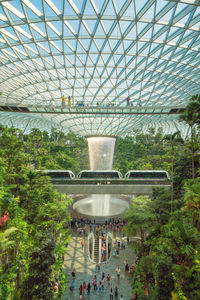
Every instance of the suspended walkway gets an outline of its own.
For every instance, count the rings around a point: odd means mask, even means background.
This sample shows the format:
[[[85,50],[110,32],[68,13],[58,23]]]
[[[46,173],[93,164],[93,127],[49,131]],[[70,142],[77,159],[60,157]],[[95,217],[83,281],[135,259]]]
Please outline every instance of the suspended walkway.
[[[113,106],[109,103],[96,106],[90,106],[82,104],[81,103],[74,106],[66,106],[62,107],[60,104],[59,106],[53,105],[38,105],[30,104],[26,106],[15,103],[7,105],[0,103],[0,111],[15,112],[25,113],[44,114],[57,114],[55,115],[62,114],[79,114],[84,115],[82,114],[102,115],[100,114],[107,115],[122,115],[126,114],[130,115],[134,114],[135,115],[148,115],[179,114],[184,111],[185,107],[183,106],[165,106],[167,107],[161,106],[135,106],[131,107],[123,106]]]

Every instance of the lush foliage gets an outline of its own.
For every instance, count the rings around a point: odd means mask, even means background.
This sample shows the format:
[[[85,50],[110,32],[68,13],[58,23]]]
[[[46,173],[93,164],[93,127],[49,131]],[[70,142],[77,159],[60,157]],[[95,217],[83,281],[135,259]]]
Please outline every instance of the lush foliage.
[[[37,166],[46,167],[41,153],[37,152],[36,148],[50,149],[50,137],[44,133],[34,131],[28,135],[23,135],[22,132],[16,129],[1,128],[0,143],[0,207],[0,295],[0,299],[35,299],[53,299],[55,294],[53,287],[56,280],[63,282],[63,255],[66,250],[66,246],[69,240],[68,230],[64,225],[70,218],[68,211],[68,206],[72,200],[54,190],[49,180],[34,170]],[[61,297],[63,289],[60,289],[57,297]],[[37,142],[41,144],[37,147]]]
[[[200,292],[199,288],[200,284],[200,177],[198,177],[199,171],[199,151],[200,146],[199,139],[199,127],[200,97],[195,95],[179,120],[186,122],[191,127],[191,135],[189,140],[183,141],[178,132],[171,136],[165,136],[162,140],[164,144],[162,162],[160,162],[160,168],[164,166],[165,162],[163,158],[169,157],[168,168],[172,177],[172,184],[173,194],[163,190],[155,190],[152,199],[141,198],[141,197],[133,199],[130,208],[124,216],[128,221],[128,228],[125,230],[130,234],[136,232],[141,232],[141,224],[145,232],[141,237],[140,242],[136,242],[132,243],[133,248],[138,256],[138,263],[135,271],[131,279],[135,295],[139,300],[146,299],[153,299],[166,300],[170,299],[179,300],[196,300],[200,299]],[[151,165],[155,168],[154,164]]]

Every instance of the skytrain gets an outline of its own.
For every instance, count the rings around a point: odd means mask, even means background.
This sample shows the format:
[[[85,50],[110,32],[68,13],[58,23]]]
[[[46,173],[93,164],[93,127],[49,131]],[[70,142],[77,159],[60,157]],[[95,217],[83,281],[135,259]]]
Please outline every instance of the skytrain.
[[[58,180],[60,181],[78,179],[92,179],[96,180],[101,179],[119,179],[139,181],[169,181],[170,179],[169,173],[163,170],[131,170],[127,172],[123,178],[122,174],[119,171],[115,170],[83,170],[75,177],[74,173],[72,171],[68,170],[37,170],[40,172],[44,175],[50,176],[53,182],[54,181]]]

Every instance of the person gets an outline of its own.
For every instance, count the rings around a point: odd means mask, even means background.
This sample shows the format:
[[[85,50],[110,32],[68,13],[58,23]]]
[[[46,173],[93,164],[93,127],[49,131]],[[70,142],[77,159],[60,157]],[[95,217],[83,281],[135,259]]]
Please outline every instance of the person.
[[[83,285],[83,291],[85,294],[87,287],[86,282],[84,280]]]
[[[121,245],[122,249],[125,249],[125,242],[123,240]]]
[[[117,300],[118,298],[118,289],[116,285],[115,287],[115,299]]]
[[[123,300],[124,299],[122,294],[120,297],[120,300]]]
[[[69,95],[68,100],[68,106],[71,106],[71,97]]]
[[[126,102],[127,100],[127,105],[129,108],[130,104],[130,97],[127,97]]]
[[[112,285],[111,283],[110,290],[110,300],[113,300],[113,290]]]
[[[127,245],[129,245],[129,237],[127,235]]]
[[[82,249],[83,249],[84,243],[83,239],[81,242]]]
[[[107,278],[108,287],[110,284],[110,275],[108,273]]]
[[[54,291],[57,292],[58,292],[59,284],[57,279],[54,285]]]
[[[62,97],[62,107],[64,108],[66,103],[66,99],[64,95]]]
[[[82,295],[83,291],[82,283],[79,288],[79,295]]]
[[[97,290],[97,279],[95,274],[93,281],[93,284],[94,290]]]
[[[90,294],[91,286],[91,284],[89,282],[87,286],[87,290],[88,296]]]
[[[102,277],[101,284],[102,291],[104,291],[104,277],[103,279]]]
[[[120,270],[119,266],[116,270],[117,275],[117,279],[120,279]]]
[[[75,284],[76,280],[74,279],[72,279],[71,290],[72,292],[75,288]]]
[[[103,271],[102,273],[102,279],[106,278],[105,277],[105,273]]]
[[[100,264],[98,264],[98,272],[100,272]]]
[[[120,249],[120,240],[118,240],[118,249]]]
[[[72,277],[75,278],[76,277],[75,273],[75,269],[73,269],[71,275],[72,273]]]
[[[99,282],[99,293],[101,293],[102,286],[101,279]]]
[[[124,266],[126,272],[126,270],[127,260],[124,260]]]

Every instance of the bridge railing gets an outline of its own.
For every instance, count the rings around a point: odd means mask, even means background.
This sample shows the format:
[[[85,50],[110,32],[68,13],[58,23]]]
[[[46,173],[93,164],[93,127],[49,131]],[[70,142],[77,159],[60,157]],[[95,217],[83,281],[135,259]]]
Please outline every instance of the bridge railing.
[[[145,179],[141,180],[139,179],[135,180],[129,179],[70,179],[72,180],[66,179],[51,179],[51,180],[53,184],[70,185],[141,185],[170,185],[170,181],[168,180],[151,180]]]

